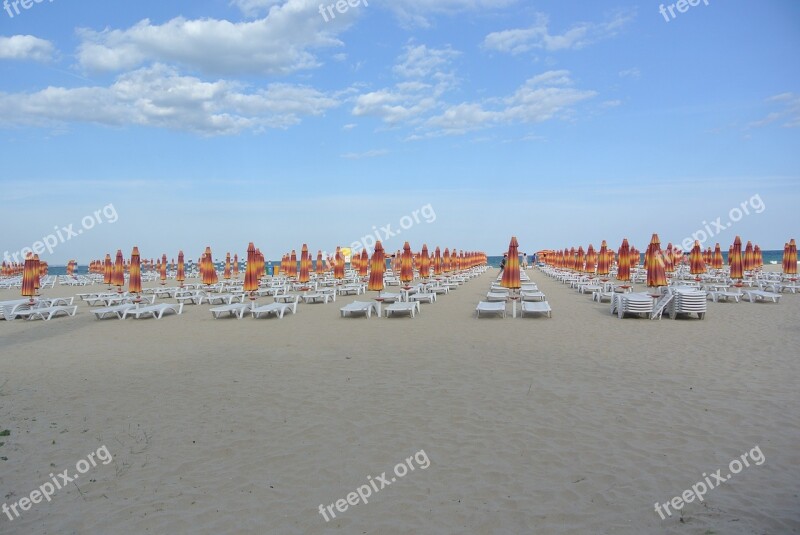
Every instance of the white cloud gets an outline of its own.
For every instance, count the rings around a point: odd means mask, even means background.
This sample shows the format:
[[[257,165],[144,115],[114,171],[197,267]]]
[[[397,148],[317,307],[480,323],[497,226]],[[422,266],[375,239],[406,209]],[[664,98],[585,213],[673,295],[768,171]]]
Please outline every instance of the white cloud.
[[[338,105],[338,101],[310,87],[285,84],[269,84],[263,89],[247,92],[241,84],[222,80],[207,82],[194,77],[180,75],[174,68],[157,65],[121,75],[110,87],[83,87],[71,89],[59,87],[50,87],[35,93],[0,94],[0,124],[39,126],[52,126],[67,122],[81,122],[112,126],[144,126],[191,132],[209,136],[236,134],[245,131],[258,131],[268,128],[286,128],[300,122],[304,117],[321,115],[327,110]]]
[[[313,68],[321,65],[313,51],[325,48],[339,47],[344,44],[334,36],[348,27],[357,16],[356,10],[351,10],[326,24],[317,11],[319,3],[314,0],[290,0],[279,5],[275,2],[240,2],[243,8],[253,9],[256,4],[272,7],[266,17],[250,21],[238,22],[214,19],[202,19],[188,20],[180,16],[158,26],[146,18],[127,29],[107,29],[100,32],[82,28],[78,33],[82,41],[78,48],[78,63],[85,69],[92,71],[120,71],[134,68],[153,62],[181,65],[190,70],[213,74],[285,74]]]
[[[787,92],[770,97],[765,101],[769,104],[776,104],[782,107],[782,110],[770,112],[765,118],[750,123],[749,127],[761,127],[778,122],[784,127],[789,128],[800,127],[800,96],[794,94],[790,92]]]
[[[596,95],[595,91],[574,89],[568,71],[549,71],[529,79],[509,97],[498,99],[492,99],[478,103],[463,103],[449,107],[441,114],[428,119],[424,126],[429,130],[427,136],[464,134],[468,132],[499,125],[540,123],[555,118],[568,116],[571,112],[571,107]]]
[[[618,73],[620,77],[625,78],[639,79],[641,75],[640,69],[636,68],[630,68],[632,69],[623,70]]]
[[[429,48],[425,45],[419,45],[415,46],[409,45],[406,50],[401,62],[394,67],[394,72],[400,76],[406,78],[423,78],[438,72],[440,68],[447,66],[459,53],[449,48],[441,49],[435,49]]]
[[[413,120],[439,106],[438,99],[444,92],[455,84],[455,76],[446,69],[459,53],[448,48],[438,49],[429,48],[424,45],[413,45],[409,44],[392,70],[404,80],[393,86],[357,96],[353,112],[355,116],[375,116],[392,125]]]
[[[525,28],[504,30],[488,34],[484,40],[483,46],[487,49],[513,54],[518,54],[540,49],[552,52],[562,50],[579,49],[600,40],[615,36],[627,23],[633,19],[633,15],[617,14],[611,20],[600,23],[581,22],[576,24],[561,34],[551,34],[549,28],[549,18],[544,14],[538,13],[532,26]]]
[[[50,61],[53,57],[55,52],[55,48],[51,42],[31,35],[14,35],[10,37],[0,36],[0,60],[30,60],[42,62]]]

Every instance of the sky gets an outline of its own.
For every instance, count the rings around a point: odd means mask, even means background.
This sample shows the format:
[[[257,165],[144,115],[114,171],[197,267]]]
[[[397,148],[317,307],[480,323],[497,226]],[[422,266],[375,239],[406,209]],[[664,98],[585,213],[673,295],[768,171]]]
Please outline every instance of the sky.
[[[624,237],[643,250],[654,232],[666,243],[731,244],[736,234],[766,249],[778,249],[799,231],[800,177],[800,3],[793,0],[694,0],[684,3],[553,0],[325,0],[222,0],[113,2],[94,0],[7,0],[0,13],[0,252],[6,260],[31,247],[53,265],[75,258],[81,263],[138,245],[145,259],[184,250],[191,259],[209,245],[220,259],[228,251],[242,255],[251,240],[271,259],[307,243],[312,251],[370,243],[378,235],[388,251],[423,244],[500,254],[515,235],[523,252],[608,242],[615,249]]]

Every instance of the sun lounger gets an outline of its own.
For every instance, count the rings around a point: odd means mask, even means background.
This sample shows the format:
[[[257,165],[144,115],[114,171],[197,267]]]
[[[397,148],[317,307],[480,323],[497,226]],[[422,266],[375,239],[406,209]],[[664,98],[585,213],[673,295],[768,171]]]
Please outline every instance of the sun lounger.
[[[432,303],[436,301],[436,293],[418,293],[411,295],[409,299],[412,301]]]
[[[742,292],[720,291],[711,291],[707,294],[712,297],[713,302],[718,302],[721,300],[727,301],[732,298],[737,304],[744,295]]]
[[[488,291],[486,298],[488,302],[506,302],[509,297],[508,293]]]
[[[382,299],[384,303],[393,303],[402,300],[402,293],[381,292],[378,297]]]
[[[275,314],[278,318],[282,319],[286,312],[291,312],[292,314],[296,314],[297,307],[299,300],[299,296],[291,296],[294,297],[294,302],[290,303],[281,303],[277,302],[270,304],[252,308],[251,313],[253,318],[259,318],[262,314],[266,314],[268,316],[271,314]]]
[[[183,303],[175,304],[170,304],[163,303],[159,304],[142,307],[134,307],[126,310],[123,312],[122,319],[126,319],[129,314],[137,319],[139,319],[144,316],[150,316],[156,319],[161,319],[165,313],[171,312],[179,315],[182,313]]]
[[[238,299],[241,304],[244,298],[243,294],[239,295],[229,294],[208,294],[200,297],[200,305],[204,300],[209,304],[232,304],[234,300]]]
[[[370,318],[373,311],[378,312],[378,304],[374,302],[367,302],[355,301],[339,309],[342,317],[346,317],[347,315],[360,314],[364,313],[367,318]]]
[[[135,305],[131,303],[125,303],[118,305],[112,306],[92,309],[91,311],[96,317],[96,319],[102,319],[106,316],[111,314],[116,315],[118,319],[122,319],[125,311],[129,309],[135,308]]]
[[[412,318],[415,317],[415,313],[420,311],[420,306],[418,301],[414,301],[412,302],[399,302],[393,303],[383,308],[384,313],[388,317],[396,313],[405,313],[409,314]]]
[[[520,292],[520,297],[522,301],[545,301],[546,297],[544,293],[540,291],[529,290]]]
[[[315,292],[300,295],[304,303],[314,303],[320,300],[326,304],[335,297],[335,294],[329,293]]]
[[[204,290],[196,290],[182,293],[177,293],[175,298],[181,305],[185,304],[189,302],[193,304],[201,304],[203,299],[208,297]]]
[[[745,290],[744,294],[749,302],[763,301],[770,300],[774,303],[778,303],[781,297],[781,294],[759,290]]]
[[[499,314],[505,318],[506,314],[506,302],[498,302],[482,301],[477,304],[476,310],[476,314],[479,319],[481,312],[485,313],[490,313]]]
[[[0,312],[6,321],[11,321],[17,316],[17,312],[31,308],[31,301],[28,299],[19,299],[17,300],[13,300],[0,302]],[[33,304],[34,308],[38,304],[38,300],[34,300]]]
[[[233,303],[209,309],[215,319],[220,318],[223,314],[227,313],[232,316],[236,316],[240,319],[242,319],[244,314],[250,311],[251,307],[251,303]]]
[[[544,314],[550,319],[552,310],[547,301],[539,301],[533,302],[527,301],[523,301],[522,303],[521,318],[527,313],[531,314],[534,313],[539,313]]]
[[[17,315],[26,316],[30,320],[38,318],[47,321],[49,321],[52,317],[61,313],[71,316],[75,316],[77,309],[77,304],[72,306],[61,306],[39,307],[17,312]]]

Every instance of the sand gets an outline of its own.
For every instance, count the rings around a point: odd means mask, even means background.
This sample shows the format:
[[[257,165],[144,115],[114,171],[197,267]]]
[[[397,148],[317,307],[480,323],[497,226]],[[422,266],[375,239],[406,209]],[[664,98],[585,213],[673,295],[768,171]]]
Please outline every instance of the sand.
[[[44,322],[0,321],[0,428],[11,432],[0,440],[0,502],[13,503],[37,488],[105,444],[113,460],[92,468],[75,481],[12,521],[0,515],[2,534],[265,534],[347,533],[352,534],[456,534],[590,533],[771,534],[800,533],[800,358],[800,295],[785,294],[779,304],[711,303],[705,320],[648,320],[610,316],[608,303],[599,304],[534,270],[529,271],[553,307],[553,318],[474,319],[473,309],[498,271],[494,269],[423,309],[416,319],[339,318],[338,308],[355,298],[341,298],[334,304],[300,305],[297,315],[280,319],[212,319],[207,306],[186,305],[184,315],[160,320],[95,320],[82,302],[77,316]],[[712,473],[758,445],[766,461],[748,467],[663,521],[654,509]],[[430,461],[359,503],[326,522],[318,508],[338,500],[422,450]],[[46,296],[71,295],[86,289],[59,287],[43,291]],[[17,298],[16,292],[1,290],[0,300]]]

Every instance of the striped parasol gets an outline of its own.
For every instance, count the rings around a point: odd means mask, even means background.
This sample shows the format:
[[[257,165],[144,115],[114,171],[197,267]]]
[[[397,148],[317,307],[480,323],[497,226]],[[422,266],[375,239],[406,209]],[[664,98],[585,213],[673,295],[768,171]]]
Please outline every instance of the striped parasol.
[[[250,299],[255,300],[255,293],[258,289],[259,285],[258,268],[258,261],[256,255],[256,250],[253,242],[250,242],[247,249],[247,260],[245,268],[245,277],[243,287],[243,291],[250,294]]]
[[[724,262],[723,256],[721,251],[721,247],[719,243],[716,243],[712,260],[711,264],[713,269],[719,270],[723,268]]]
[[[345,270],[345,260],[344,256],[341,251],[341,247],[337,246],[334,259],[334,278],[340,280],[344,278]]]
[[[400,262],[400,282],[407,284],[413,281],[413,260],[409,242],[407,240],[404,244]]]
[[[318,250],[317,258],[316,263],[316,268],[315,270],[318,275],[321,275],[325,273],[325,270],[323,258],[323,254],[321,250]]]
[[[746,271],[751,271],[755,269],[755,257],[752,242],[748,240],[745,249],[743,257],[743,269]]]
[[[449,273],[451,270],[451,262],[450,253],[448,248],[445,248],[443,255],[443,269],[444,273]]]
[[[184,254],[182,250],[180,250],[178,256],[177,268],[176,279],[180,284],[181,288],[185,280],[185,265]]]
[[[32,303],[34,300],[33,298],[36,294],[36,290],[38,286],[36,280],[39,276],[38,269],[32,253],[28,253],[24,262],[22,286],[21,289],[21,295],[24,297],[29,297]]]
[[[787,275],[797,275],[798,266],[797,263],[798,260],[796,242],[793,237],[785,246],[783,258],[783,273]]]
[[[115,260],[112,280],[112,284],[118,288],[118,292],[121,293],[122,291],[122,287],[124,284],[124,261],[122,251],[118,249]]]
[[[103,270],[104,276],[104,284],[106,284],[110,287],[112,283],[112,264],[110,254],[106,254],[104,262]]]
[[[299,275],[298,282],[303,283],[308,283],[310,279],[310,272],[311,262],[310,258],[307,244],[303,244],[301,249],[300,270]]]
[[[502,274],[501,285],[502,287],[515,290],[521,288],[520,275],[520,270],[517,238],[512,235],[508,250],[507,262]]]
[[[442,260],[440,247],[437,246],[434,252],[433,264],[434,276],[440,276],[442,273]]]
[[[741,240],[739,236],[736,236],[733,244],[729,252],[730,279],[741,280],[743,277],[743,264]]]
[[[215,284],[218,282],[218,278],[215,265],[214,266],[213,258],[210,246],[207,246],[201,261],[201,267],[202,283],[207,286]]]
[[[233,278],[238,280],[239,272],[239,267],[240,269],[238,255],[237,253],[234,254],[233,267]]]
[[[134,246],[132,252],[130,262],[129,285],[129,292],[135,294],[141,293],[142,289],[141,266],[140,254],[137,246]],[[163,266],[162,270],[166,268]]]
[[[426,244],[423,244],[420,256],[419,267],[419,271],[420,275],[423,279],[427,279],[430,275],[430,271],[431,263],[427,246]]]
[[[167,274],[167,259],[166,254],[163,254],[160,265],[160,280],[162,285],[166,284]]]
[[[652,236],[645,258],[647,274],[647,287],[658,287],[667,285],[666,273],[658,236],[655,232]]]
[[[586,254],[584,272],[589,273],[594,273],[596,269],[597,258],[597,254],[592,244],[589,244]]]
[[[694,245],[690,253],[690,274],[695,275],[706,273],[706,267],[699,240],[695,240]]]
[[[359,276],[364,278],[368,275],[368,271],[370,262],[369,256],[365,247],[361,253],[359,264]],[[354,253],[354,256],[357,256],[357,253]]]
[[[379,239],[376,243],[373,255],[370,262],[370,272],[368,286],[368,290],[373,291],[377,291],[379,295],[384,288],[384,275],[386,266],[385,253],[381,242]]]
[[[230,280],[232,275],[231,262],[231,257],[230,252],[226,252],[226,258],[224,268],[223,276],[225,280]]]
[[[609,274],[610,270],[611,260],[608,249],[606,240],[603,240],[598,254],[597,275],[603,276]]]

